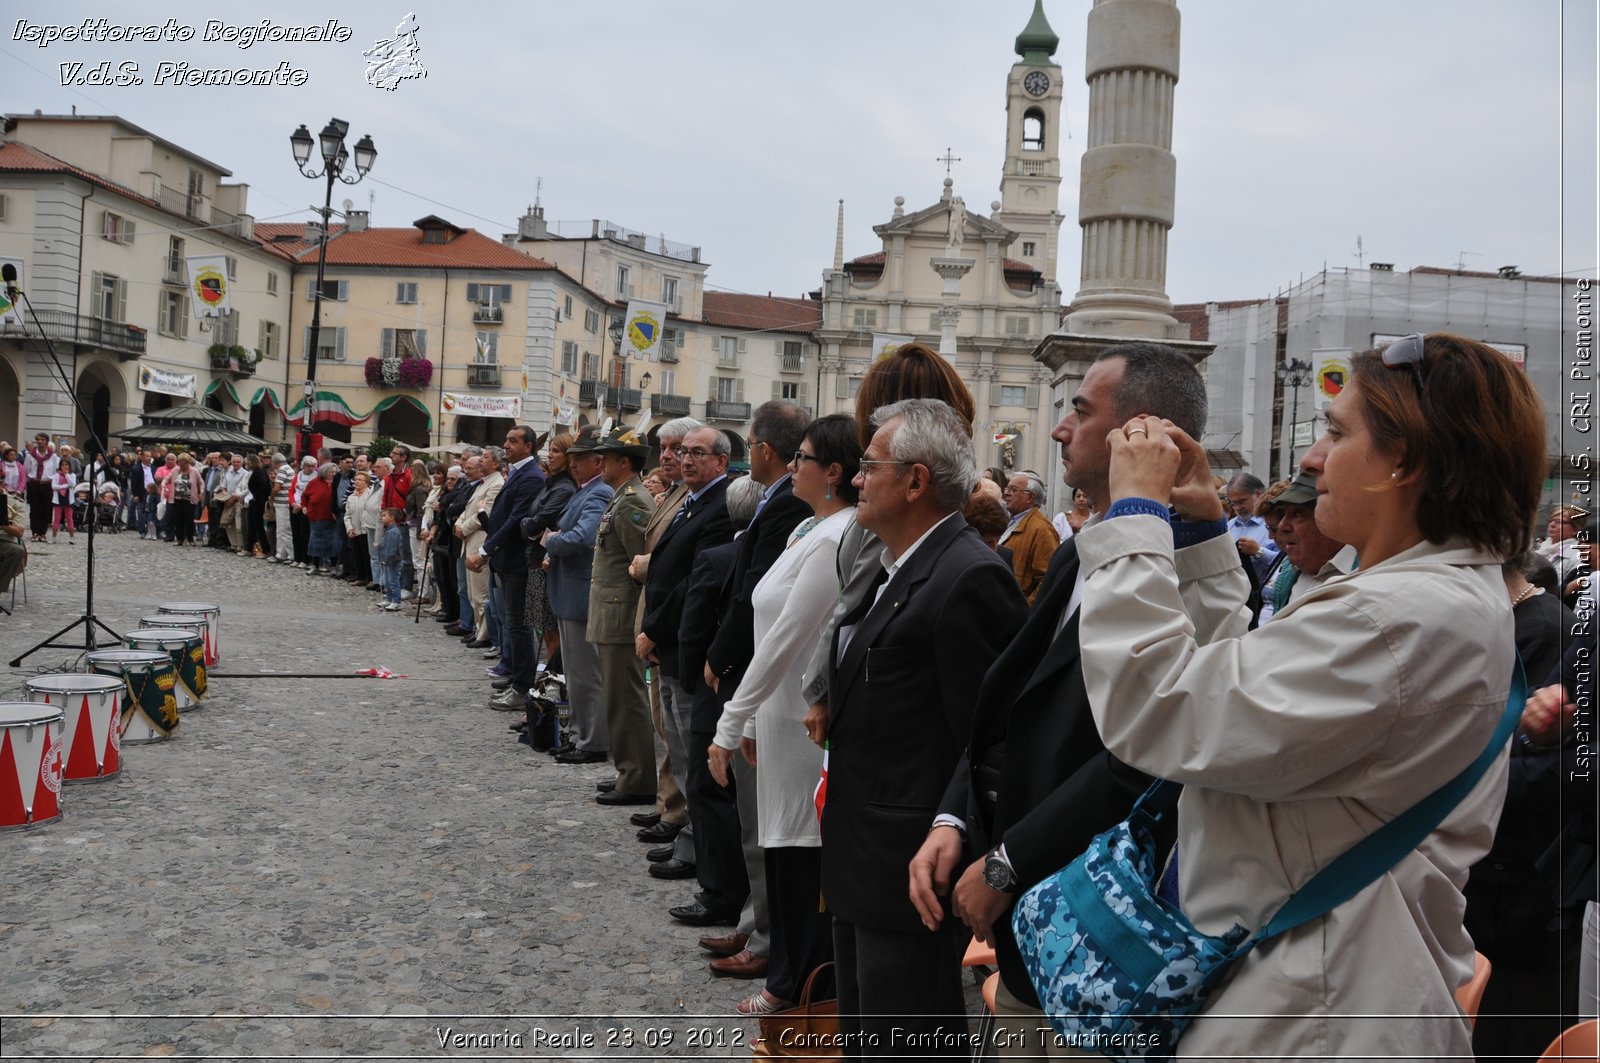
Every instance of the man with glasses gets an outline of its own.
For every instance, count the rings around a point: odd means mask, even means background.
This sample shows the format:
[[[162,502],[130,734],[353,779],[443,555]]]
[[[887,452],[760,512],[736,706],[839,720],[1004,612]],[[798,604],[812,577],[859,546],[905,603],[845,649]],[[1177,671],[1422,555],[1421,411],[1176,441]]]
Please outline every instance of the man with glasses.
[[[654,663],[659,672],[664,722],[678,734],[678,746],[672,750],[675,772],[681,763],[684,777],[680,784],[688,795],[688,773],[694,754],[687,741],[692,728],[693,696],[703,681],[699,671],[686,675],[678,648],[685,597],[696,557],[703,551],[732,541],[732,525],[724,502],[731,445],[727,437],[716,429],[701,427],[687,433],[680,456],[686,493],[651,552],[644,592],[644,617],[634,646],[641,659]],[[746,895],[704,889],[698,903],[706,914],[696,925],[735,924]],[[688,878],[695,874],[696,864],[676,858],[652,865],[650,872],[656,878]],[[689,807],[691,823],[697,816],[692,802]],[[702,746],[698,760],[706,760]]]
[[[1263,519],[1255,514],[1255,510],[1265,486],[1261,480],[1249,473],[1241,472],[1225,485],[1228,504],[1234,515],[1228,522],[1228,531],[1234,540],[1240,556],[1249,560],[1254,570],[1257,584],[1263,583],[1281,552],[1272,541]]]
[[[910,1038],[956,1043],[967,1033],[959,961],[966,939],[951,918],[929,926],[907,898],[906,868],[922,845],[969,737],[973,710],[989,666],[1022,625],[1027,609],[1012,572],[961,516],[979,474],[970,437],[961,417],[944,402],[915,398],[880,408],[872,419],[876,430],[859,466],[857,520],[885,544],[874,591],[841,620],[833,639],[829,677],[828,780],[821,824],[822,891],[833,914],[840,1031],[886,1048]]]
[[[684,793],[686,754],[683,738],[663,709],[659,667],[649,687],[651,716],[656,731],[663,739],[663,750],[657,766],[657,802],[655,811],[636,813],[629,820],[639,828],[638,841],[656,844],[671,843],[670,858],[691,866],[694,861],[693,834],[689,825]],[[660,457],[659,473],[669,485],[649,519],[645,532],[644,553],[633,558],[628,573],[642,588],[648,577],[650,553],[683,503],[689,489],[683,482],[681,451],[685,435],[703,425],[692,417],[671,420],[657,429]],[[641,592],[635,620],[635,637],[643,621],[645,601]],[[742,940],[731,951],[736,952],[743,944]]]

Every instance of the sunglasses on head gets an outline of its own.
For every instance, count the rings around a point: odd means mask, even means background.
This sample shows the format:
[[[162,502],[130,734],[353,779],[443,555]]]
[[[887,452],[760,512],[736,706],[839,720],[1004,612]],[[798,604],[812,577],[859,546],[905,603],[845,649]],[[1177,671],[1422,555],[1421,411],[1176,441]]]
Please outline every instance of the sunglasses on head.
[[[1408,367],[1413,376],[1420,400],[1424,389],[1424,378],[1422,370],[1425,352],[1425,337],[1419,333],[1414,333],[1395,341],[1384,348],[1381,353],[1381,358],[1385,366],[1391,368]]]

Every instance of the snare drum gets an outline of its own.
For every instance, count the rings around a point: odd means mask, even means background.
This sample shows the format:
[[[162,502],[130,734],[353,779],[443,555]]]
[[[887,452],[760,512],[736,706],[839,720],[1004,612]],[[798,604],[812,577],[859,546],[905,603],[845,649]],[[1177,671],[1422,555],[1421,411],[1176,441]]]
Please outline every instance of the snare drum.
[[[174,689],[176,685],[176,669],[168,653],[147,650],[111,649],[90,652],[85,659],[95,673],[120,677],[124,684],[121,727],[122,741],[131,744],[154,742],[171,738],[179,725]]]
[[[31,677],[26,682],[29,700],[59,708],[63,713],[63,779],[67,782],[91,782],[114,778],[120,773],[121,708],[124,685],[117,677],[84,673],[53,673]]]
[[[205,617],[206,622],[205,641],[206,667],[214,666],[220,658],[220,621],[221,607],[217,604],[185,602],[183,603],[168,603],[158,606],[158,612],[164,614],[197,614]]]
[[[0,702],[0,830],[16,830],[45,824],[61,818],[62,711],[49,705],[30,702]]]
[[[197,707],[206,690],[206,671],[203,661],[203,639],[199,629],[162,625],[132,630],[124,634],[124,641],[129,648],[161,651],[169,654],[175,667],[178,681],[175,687],[176,706],[180,712]]]

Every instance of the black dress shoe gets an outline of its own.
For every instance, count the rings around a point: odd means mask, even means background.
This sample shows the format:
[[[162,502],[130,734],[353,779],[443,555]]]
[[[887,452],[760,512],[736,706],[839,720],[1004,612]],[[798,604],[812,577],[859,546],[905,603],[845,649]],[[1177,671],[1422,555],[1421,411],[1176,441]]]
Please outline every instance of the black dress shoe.
[[[616,779],[608,779],[596,783],[596,791],[599,793],[607,793],[616,790]]]
[[[492,687],[496,690],[504,690],[510,687],[513,681],[511,677],[502,677],[492,681]]]
[[[660,813],[655,811],[632,814],[629,819],[632,824],[638,827],[651,827],[660,822]]]
[[[468,641],[466,644],[469,649],[480,649],[485,648],[493,644],[490,640],[483,639]]]
[[[459,622],[459,617],[446,615],[442,615],[435,618],[437,622],[443,623],[449,625],[458,626]]]
[[[469,634],[468,630],[463,629],[457,624],[452,624],[445,628],[443,633],[449,636],[460,637]]]
[[[672,841],[682,829],[681,825],[660,821],[653,825],[635,833],[638,841],[653,844],[659,844]]]
[[[569,742],[563,741],[551,745],[546,751],[553,757],[556,757],[567,752],[572,751],[575,747]]]
[[[737,925],[739,914],[737,910],[730,912],[719,912],[706,908],[699,900],[687,905],[670,908],[667,914],[677,921],[695,926]],[[650,870],[653,875],[658,869],[677,861],[668,861],[667,864],[653,865]]]
[[[650,875],[659,879],[673,880],[694,878],[696,873],[696,864],[675,859],[669,859],[662,862],[651,864],[648,869]]]
[[[672,859],[674,850],[674,845],[668,844],[647,850],[646,855],[646,860],[653,864],[660,863]]]
[[[597,794],[595,799],[598,804],[605,806],[645,805],[653,805],[655,801],[655,794],[630,794],[615,790]]]
[[[608,753],[599,751],[587,751],[574,748],[555,757],[558,764],[577,765],[605,762],[608,758]]]

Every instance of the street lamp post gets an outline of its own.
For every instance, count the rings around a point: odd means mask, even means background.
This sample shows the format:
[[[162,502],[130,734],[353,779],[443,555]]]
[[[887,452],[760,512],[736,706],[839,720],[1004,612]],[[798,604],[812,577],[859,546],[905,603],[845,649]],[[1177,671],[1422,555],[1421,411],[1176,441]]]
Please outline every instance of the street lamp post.
[[[304,390],[304,412],[301,433],[301,454],[309,452],[314,428],[313,411],[326,258],[332,209],[331,200],[335,180],[354,186],[370,171],[378,153],[369,135],[363,136],[354,146],[355,176],[345,173],[351,154],[344,141],[350,123],[332,117],[315,141],[303,123],[291,136],[292,151],[299,170],[305,177],[326,180],[325,202],[321,208],[312,207],[321,217],[318,264],[313,312],[307,355],[307,373]],[[308,168],[315,143],[324,164],[320,172]]]
[[[1293,388],[1293,395],[1290,428],[1290,458],[1288,475],[1292,476],[1296,469],[1294,433],[1298,420],[1298,395],[1301,388],[1309,383],[1312,366],[1307,362],[1297,359],[1291,359],[1275,368],[1275,374],[1282,385]]]
[[[622,348],[624,329],[621,321],[614,321],[608,331],[614,343],[614,362],[612,377],[615,384],[616,400],[616,419],[614,423],[620,425],[622,419],[625,376],[623,369],[625,358]],[[640,387],[641,393],[648,388],[652,380],[652,374],[647,371],[640,377]],[[604,404],[603,398],[597,405],[602,413]]]

